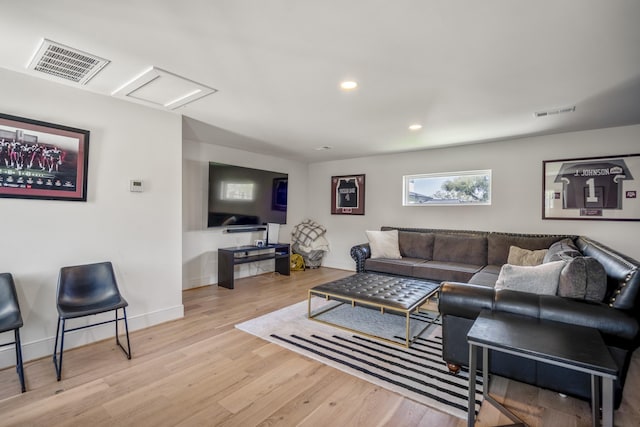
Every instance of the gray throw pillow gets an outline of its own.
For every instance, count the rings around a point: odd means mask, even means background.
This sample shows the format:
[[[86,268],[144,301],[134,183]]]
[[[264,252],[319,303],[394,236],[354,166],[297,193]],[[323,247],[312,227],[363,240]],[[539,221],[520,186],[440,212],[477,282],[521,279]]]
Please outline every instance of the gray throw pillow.
[[[543,264],[544,263],[566,259],[568,257],[575,257],[582,256],[582,254],[574,243],[570,238],[567,238],[554,243],[549,247],[549,248],[543,260]]]
[[[564,297],[582,299],[591,301],[602,302],[605,296],[607,288],[607,277],[606,272],[601,263],[593,257],[565,257],[566,264],[560,274],[558,289],[557,295]]]
[[[565,261],[557,261],[535,266],[518,266],[507,264],[503,265],[500,271],[495,287],[496,290],[507,289],[538,294],[551,295],[555,295],[557,292],[560,273],[565,265]]]

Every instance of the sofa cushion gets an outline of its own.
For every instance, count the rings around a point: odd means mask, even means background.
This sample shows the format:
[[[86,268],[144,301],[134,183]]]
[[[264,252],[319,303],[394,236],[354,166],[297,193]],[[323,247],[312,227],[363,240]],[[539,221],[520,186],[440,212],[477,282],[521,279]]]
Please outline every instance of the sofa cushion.
[[[365,260],[365,271],[370,272],[378,272],[398,275],[407,276],[411,276],[412,274],[414,264],[423,262],[423,260],[414,258],[390,259],[372,259],[370,258]]]
[[[547,249],[533,250],[523,249],[516,246],[511,246],[509,251],[507,263],[512,265],[527,266],[533,266],[542,264],[543,260],[545,256],[548,251]]]
[[[440,281],[468,282],[471,277],[482,269],[482,265],[477,265],[440,261],[426,261],[426,262],[415,264],[413,266],[412,273],[413,277]]]
[[[485,236],[476,236],[468,234],[464,235],[446,234],[436,234],[434,243],[433,260],[447,262],[460,263],[483,266],[487,264],[487,241]]]
[[[487,260],[487,264],[498,265],[502,265],[507,263],[509,250],[510,246],[516,246],[520,248],[532,250],[547,249],[555,242],[565,237],[561,236],[548,236],[522,235],[503,233],[491,233],[487,238],[488,249]]]
[[[486,286],[490,287],[494,287],[499,275],[500,269],[501,271],[501,266],[489,265],[483,268],[469,279],[468,283],[476,285]]]
[[[399,248],[402,257],[419,258],[425,260],[431,260],[433,256],[433,249],[435,236],[431,233],[409,232],[403,231],[399,231],[398,237],[399,239]]]
[[[487,265],[480,271],[483,272],[494,274],[497,276],[499,275],[500,271],[502,266],[494,265]]]
[[[399,249],[398,230],[391,230],[387,231],[366,231],[366,233],[369,243],[371,251],[371,258],[400,259],[401,255]]]
[[[566,238],[552,244],[549,248],[547,253],[544,258],[543,263],[560,260],[566,257],[574,257],[581,256],[582,254],[574,243],[572,239]]]
[[[502,266],[498,279],[495,286],[495,290],[506,289],[537,294],[555,295],[557,292],[560,274],[566,263],[563,261],[556,261],[535,266],[517,266],[506,264]]]
[[[559,284],[557,294],[564,297],[582,299],[599,302],[603,302],[607,289],[607,278],[605,270],[601,263],[591,257],[573,257],[565,256],[565,266],[560,273]]]

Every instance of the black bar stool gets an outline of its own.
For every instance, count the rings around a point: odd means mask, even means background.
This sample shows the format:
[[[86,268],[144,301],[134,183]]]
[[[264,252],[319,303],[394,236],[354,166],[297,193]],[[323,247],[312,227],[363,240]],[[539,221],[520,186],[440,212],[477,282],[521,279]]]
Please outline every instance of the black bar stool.
[[[65,333],[113,322],[116,323],[115,333],[116,342],[128,358],[131,359],[131,353],[126,312],[127,302],[122,296],[119,291],[111,262],[99,263],[65,267],[61,268],[58,281],[57,294],[57,309],[59,314],[53,358],[58,382],[61,379]],[[111,311],[115,311],[114,319],[69,329],[66,329],[66,320],[93,315]],[[124,320],[127,345],[126,350],[120,342],[118,331],[118,320]],[[123,317],[118,318],[118,309],[123,310]],[[58,341],[60,337],[60,343],[59,360],[58,356]]]
[[[14,330],[14,341],[2,344],[0,344],[0,347],[15,345],[16,359],[16,369],[20,380],[21,390],[24,394],[26,390],[22,354],[19,330],[23,324],[15,286],[13,278],[10,273],[2,273],[0,276],[0,333]]]

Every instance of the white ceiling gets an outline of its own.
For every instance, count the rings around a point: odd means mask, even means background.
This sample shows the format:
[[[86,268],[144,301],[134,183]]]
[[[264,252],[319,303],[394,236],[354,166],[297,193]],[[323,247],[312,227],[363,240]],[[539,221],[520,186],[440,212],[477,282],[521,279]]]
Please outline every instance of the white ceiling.
[[[44,37],[112,61],[86,85],[60,82],[107,96],[153,65],[219,91],[174,111],[186,116],[184,134],[188,138],[309,161],[336,159],[640,123],[640,1],[632,0],[343,0],[0,0],[0,67],[36,76],[26,65]],[[535,119],[533,112],[575,106],[575,112]],[[347,94],[339,89],[339,82],[346,79],[357,80],[360,88]],[[424,125],[420,131],[407,130],[412,122]],[[332,150],[318,151],[316,147],[331,146]]]

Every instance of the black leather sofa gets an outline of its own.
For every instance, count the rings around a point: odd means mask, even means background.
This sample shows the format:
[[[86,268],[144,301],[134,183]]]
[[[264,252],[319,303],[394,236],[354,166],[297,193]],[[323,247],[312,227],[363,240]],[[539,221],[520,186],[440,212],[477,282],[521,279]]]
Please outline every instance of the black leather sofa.
[[[615,383],[615,406],[619,406],[632,353],[640,343],[640,314],[638,308],[640,301],[640,263],[602,244],[583,236],[542,235],[453,230],[382,227],[382,231],[398,229],[402,259],[370,259],[371,252],[368,244],[355,245],[350,251],[358,272],[380,272],[442,281],[439,299],[439,309],[442,316],[443,358],[452,370],[468,364],[468,347],[466,335],[482,309],[501,311],[595,328],[599,330],[619,368],[619,378]],[[507,261],[509,246],[515,246],[532,250],[549,248],[553,244],[568,238],[579,250],[581,256],[594,258],[603,266],[606,273],[606,292],[602,302],[554,295],[541,295],[505,289],[497,290],[493,288],[501,268]],[[590,376],[582,373],[500,353],[492,353],[490,368],[492,373],[587,400],[591,394]],[[427,249],[415,249],[425,244]]]

